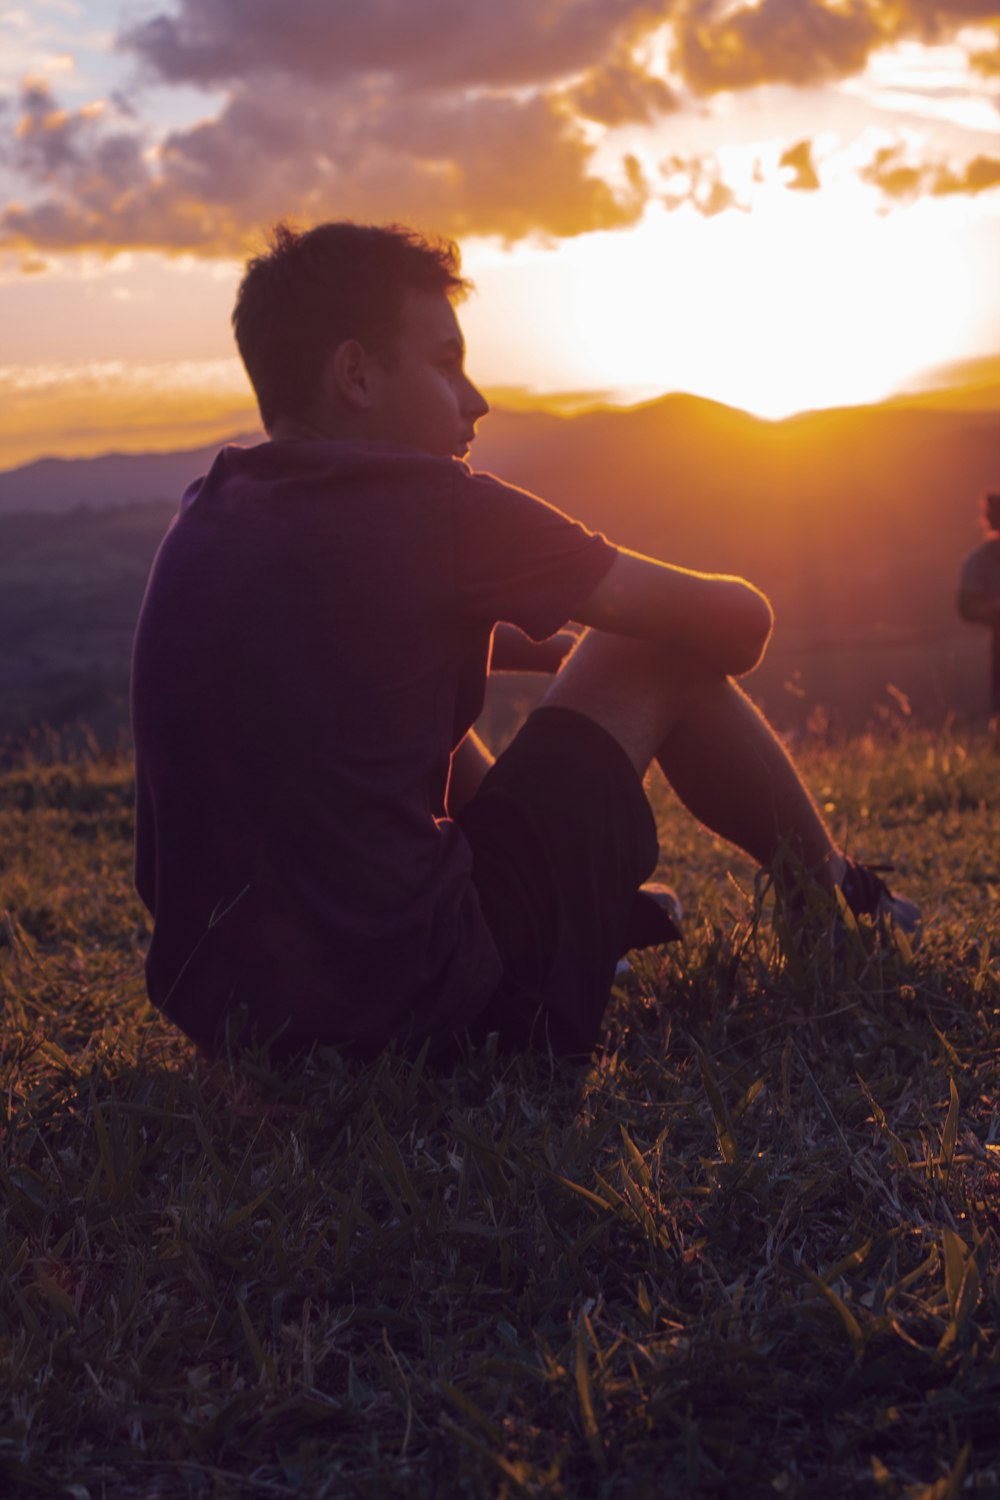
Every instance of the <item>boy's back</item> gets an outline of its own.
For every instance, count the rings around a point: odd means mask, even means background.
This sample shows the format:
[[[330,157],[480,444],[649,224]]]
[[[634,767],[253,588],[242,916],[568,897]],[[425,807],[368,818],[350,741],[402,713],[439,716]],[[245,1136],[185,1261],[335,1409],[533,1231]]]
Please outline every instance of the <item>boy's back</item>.
[[[137,885],[157,920],[146,969],[151,997],[209,1045],[221,1016],[203,1003],[205,963],[226,976],[217,1004],[232,990],[250,1002],[263,1035],[287,1023],[289,991],[309,1035],[367,1047],[388,1037],[461,1027],[494,990],[501,968],[471,881],[470,849],[443,812],[450,756],[482,708],[491,626],[501,616],[540,638],[557,628],[613,561],[614,550],[532,496],[471,472],[463,464],[392,444],[280,442],[222,452],[207,479],[191,489],[154,565],[136,639],[132,706],[137,759]],[[210,932],[213,913],[229,912]]]

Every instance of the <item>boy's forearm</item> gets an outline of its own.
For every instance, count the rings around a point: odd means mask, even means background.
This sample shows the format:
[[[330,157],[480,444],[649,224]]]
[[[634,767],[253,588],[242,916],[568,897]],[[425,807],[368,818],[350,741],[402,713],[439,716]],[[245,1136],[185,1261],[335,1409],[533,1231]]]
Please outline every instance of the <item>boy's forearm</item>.
[[[744,580],[724,575],[709,575],[683,569],[622,551],[577,615],[582,622],[600,629],[695,654],[722,676],[740,676],[752,670],[762,660],[773,624],[773,612],[764,594]]]

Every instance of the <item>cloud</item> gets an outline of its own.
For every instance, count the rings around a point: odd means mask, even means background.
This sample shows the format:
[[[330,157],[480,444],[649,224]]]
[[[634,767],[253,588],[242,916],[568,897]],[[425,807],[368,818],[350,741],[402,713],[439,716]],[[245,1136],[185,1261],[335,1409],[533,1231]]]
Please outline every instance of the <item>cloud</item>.
[[[988,77],[995,77],[1000,76],[1000,21],[994,21],[996,36],[992,47],[971,53],[970,62],[975,70]]]
[[[5,467],[12,467],[56,450],[67,456],[106,453],[111,445],[124,451],[145,451],[196,445],[255,431],[259,425],[255,404],[238,360],[234,358],[141,365],[113,361],[0,366],[0,445]]]
[[[880,189],[887,197],[898,200],[911,200],[922,195],[945,196],[956,194],[974,195],[1000,186],[1000,158],[978,155],[959,169],[942,162],[929,163],[910,160],[903,145],[894,145],[881,148],[861,173],[863,178]]]
[[[724,180],[718,161],[710,156],[683,156],[675,154],[660,163],[660,170],[666,180],[662,201],[668,209],[674,210],[686,205],[692,206],[702,217],[710,218],[730,209],[746,210],[746,204],[741,201],[732,187]]]
[[[813,85],[844,78],[863,71],[873,51],[904,39],[937,42],[957,35],[963,26],[997,22],[997,0],[735,0],[678,0],[674,17],[675,45],[671,63],[691,88],[703,93],[748,89],[763,84]]]
[[[568,0],[540,5],[537,0],[489,0],[336,0],[295,0],[277,11],[272,0],[181,0],[176,11],[158,15],[123,32],[121,43],[138,54],[160,77],[171,82],[219,84],[275,72],[333,86],[364,75],[391,76],[414,88],[538,85],[592,67],[669,6],[640,0]]]
[[[20,103],[21,112],[12,136],[0,153],[0,159],[34,181],[52,184],[64,183],[79,188],[82,179],[95,183],[105,177],[113,178],[119,189],[140,181],[144,175],[141,139],[132,131],[116,130],[111,123],[115,113],[99,100],[73,110],[61,107],[44,79],[29,79],[23,84]]]
[[[756,5],[743,4],[734,9],[726,0],[689,0],[678,15],[673,61],[688,83],[701,92],[749,88],[765,83],[812,84],[861,71],[871,50],[884,38],[874,4],[853,0],[835,6],[819,0],[762,0]]]
[[[808,140],[803,140],[785,150],[779,159],[779,167],[789,169],[792,175],[787,181],[787,185],[791,190],[810,191],[819,190],[820,183],[812,157],[812,143]]]
[[[336,0],[287,0],[278,13],[270,0],[180,0],[177,5],[123,31],[120,41],[164,81],[218,86],[273,73],[334,85],[363,76],[381,76],[409,89],[547,86],[578,74],[625,69],[634,84],[635,67],[628,59],[629,47],[666,21],[675,31],[674,67],[687,84],[700,92],[749,88],[768,81],[804,85],[858,73],[876,47],[905,38],[938,40],[969,24],[996,22],[996,0],[557,0],[420,0]],[[622,79],[608,79],[601,88],[591,79],[597,97],[620,98]],[[663,85],[647,91],[663,107]]]
[[[626,51],[619,56],[600,66],[589,69],[581,82],[574,87],[569,96],[572,106],[580,114],[610,127],[628,123],[649,123],[658,116],[678,109],[680,100],[663,80],[644,71]]]
[[[947,167],[939,167],[932,178],[930,191],[935,195],[958,193],[974,195],[1000,185],[1000,158],[978,155],[967,164],[962,172],[956,173]]]
[[[981,24],[996,24],[998,18],[996,0],[894,0],[886,6],[886,26],[897,35],[910,35],[922,40],[937,41],[965,26]]]
[[[160,243],[164,216],[155,203],[156,196],[142,137],[133,130],[118,129],[104,108],[92,105],[73,110],[61,108],[44,82],[30,80],[22,91],[20,120],[4,158],[44,194],[30,204],[8,203],[0,216],[0,238],[41,249],[98,245],[123,246]]]
[[[473,0],[347,0],[291,0],[278,15],[270,0],[181,0],[177,12],[160,14],[122,34],[120,45],[138,55],[149,75],[173,84],[223,84],[226,98],[215,117],[155,140],[118,94],[103,118],[61,109],[45,83],[23,93],[16,146],[6,154],[26,185],[21,199],[0,212],[0,239],[40,249],[161,247],[210,254],[239,254],[278,216],[407,219],[453,234],[562,237],[634,223],[647,200],[642,177],[626,158],[602,154],[602,177],[594,166],[603,123],[649,119],[676,103],[666,84],[632,62],[630,43],[657,13],[651,0],[563,0],[540,9],[537,0],[508,0],[503,8]]]
[[[209,86],[222,93],[213,118],[158,134],[138,112],[143,92],[117,90],[104,105],[65,110],[41,80],[25,86],[0,153],[24,186],[19,200],[0,211],[0,239],[28,250],[153,247],[229,256],[243,253],[275,217],[405,219],[455,235],[565,237],[634,223],[653,191],[633,159],[613,152],[615,127],[652,123],[697,95],[770,83],[811,84],[862,70],[872,49],[903,36],[936,37],[996,14],[993,0],[505,0],[301,0],[177,0],[177,4],[122,32],[118,44],[157,84]],[[667,206],[689,202],[706,215],[740,204],[716,167],[692,157],[687,193],[665,192]],[[793,190],[812,191],[819,185],[808,142],[798,142],[781,159]],[[649,67],[666,21],[673,43],[671,85]],[[915,188],[943,192],[919,175]]]
[[[399,218],[455,234],[495,234],[511,240],[533,233],[561,237],[628,224],[639,217],[647,195],[640,173],[623,162],[625,186],[617,191],[589,171],[593,149],[558,95],[421,98],[399,101],[373,83],[337,90],[300,88],[292,110],[281,80],[235,91],[218,118],[169,134],[152,155],[134,130],[109,125],[97,111],[62,111],[46,89],[26,90],[15,153],[18,166],[46,191],[32,203],[8,205],[0,216],[0,236],[42,249],[152,247],[225,255],[244,251],[269,221],[286,214],[310,221],[326,217]]]

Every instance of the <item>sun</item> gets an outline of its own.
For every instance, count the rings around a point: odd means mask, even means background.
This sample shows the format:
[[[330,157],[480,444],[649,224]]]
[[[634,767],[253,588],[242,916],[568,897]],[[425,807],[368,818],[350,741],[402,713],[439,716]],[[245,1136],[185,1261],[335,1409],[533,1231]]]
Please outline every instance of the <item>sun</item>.
[[[966,265],[968,237],[956,232],[955,218],[970,214],[969,204],[917,204],[889,215],[878,215],[866,193],[846,191],[813,194],[807,203],[787,192],[763,197],[752,212],[727,211],[707,221],[692,210],[650,211],[632,231],[588,235],[554,249],[536,248],[506,258],[517,265],[519,322],[514,340],[509,320],[490,326],[490,294],[509,271],[499,256],[470,266],[481,293],[464,311],[474,372],[492,384],[522,385],[537,391],[600,389],[626,401],[674,390],[691,392],[771,419],[812,408],[873,403],[897,392],[918,371],[966,353],[982,320]],[[510,286],[498,303],[511,307]]]

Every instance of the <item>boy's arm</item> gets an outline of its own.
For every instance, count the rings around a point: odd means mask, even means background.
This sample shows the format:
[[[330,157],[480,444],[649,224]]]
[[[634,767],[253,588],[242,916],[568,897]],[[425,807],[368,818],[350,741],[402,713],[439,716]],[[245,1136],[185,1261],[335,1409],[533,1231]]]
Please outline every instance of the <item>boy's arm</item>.
[[[491,672],[508,672],[555,673],[579,639],[573,631],[562,630],[542,642],[534,642],[515,626],[501,622],[494,628],[491,658]]]
[[[748,582],[731,576],[703,574],[675,567],[622,549],[608,571],[574,615],[582,623],[606,631],[692,652],[724,676],[739,676],[751,671],[762,659],[773,624],[773,614],[766,596]]]

